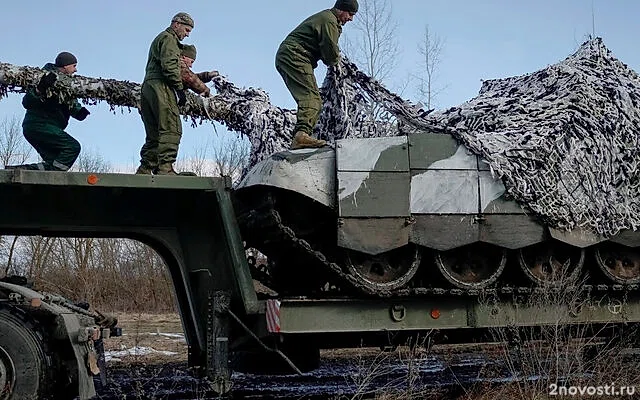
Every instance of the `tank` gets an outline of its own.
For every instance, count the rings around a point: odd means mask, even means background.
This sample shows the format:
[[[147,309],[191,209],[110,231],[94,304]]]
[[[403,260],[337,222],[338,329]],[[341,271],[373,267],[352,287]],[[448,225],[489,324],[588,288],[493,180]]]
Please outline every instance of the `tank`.
[[[334,148],[306,149],[279,152],[255,165],[239,184],[234,194],[242,234],[248,245],[265,254],[270,262],[256,266],[255,277],[282,294],[326,296],[361,294],[386,297],[445,293],[476,294],[492,291],[510,292],[531,290],[536,287],[576,285],[607,290],[637,290],[640,279],[640,233],[627,230],[607,239],[583,228],[569,231],[553,228],[508,196],[504,183],[493,178],[489,164],[457,142],[451,135],[422,132],[402,136],[337,140]]]

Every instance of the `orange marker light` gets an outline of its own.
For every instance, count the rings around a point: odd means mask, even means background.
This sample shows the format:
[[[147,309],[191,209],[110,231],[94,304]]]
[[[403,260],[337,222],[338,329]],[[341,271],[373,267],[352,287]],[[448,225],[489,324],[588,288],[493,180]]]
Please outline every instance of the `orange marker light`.
[[[439,310],[437,309],[432,309],[430,313],[430,315],[433,319],[437,319],[439,318],[441,314]]]
[[[92,174],[87,177],[87,182],[92,185],[96,184],[99,180],[99,179],[96,175]]]

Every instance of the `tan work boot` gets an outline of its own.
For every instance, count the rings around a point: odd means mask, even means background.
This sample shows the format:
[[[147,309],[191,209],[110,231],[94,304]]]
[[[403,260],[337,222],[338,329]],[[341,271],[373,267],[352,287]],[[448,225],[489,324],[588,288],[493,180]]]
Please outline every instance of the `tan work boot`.
[[[172,164],[162,164],[157,168],[156,172],[155,170],[156,175],[160,175],[181,176],[197,176],[195,173],[191,172],[181,172],[179,173],[174,170]]]
[[[157,169],[156,174],[159,175],[172,175],[174,176],[178,175],[174,169],[172,164],[160,164]]]
[[[135,174],[144,175],[150,175],[152,174],[152,170],[146,166],[140,165],[136,171]]]
[[[318,139],[312,137],[308,134],[299,130],[295,135],[291,143],[290,149],[292,150],[304,148],[317,148],[322,147],[326,145],[326,141]]]

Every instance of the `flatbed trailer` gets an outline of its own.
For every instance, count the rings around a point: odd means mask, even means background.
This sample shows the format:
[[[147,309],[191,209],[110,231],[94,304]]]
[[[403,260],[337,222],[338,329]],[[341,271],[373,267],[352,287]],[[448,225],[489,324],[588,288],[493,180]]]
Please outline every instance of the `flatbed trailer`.
[[[517,327],[554,325],[560,322],[568,324],[612,324],[636,322],[640,321],[640,296],[625,296],[623,292],[601,293],[594,291],[576,302],[575,307],[569,304],[527,304],[526,298],[533,293],[480,301],[476,298],[400,299],[388,300],[328,299],[320,300],[298,299],[267,300],[273,316],[267,315],[273,322],[267,323],[268,332],[282,334],[328,334],[355,333],[359,334],[381,332],[446,330],[455,329],[486,329],[512,326]]]
[[[188,362],[200,376],[208,376],[216,393],[227,393],[231,390],[230,353],[252,344],[261,349],[282,350],[269,353],[289,361],[294,371],[307,358],[317,357],[319,348],[360,346],[366,344],[383,346],[401,344],[408,337],[436,331],[456,333],[460,341],[469,341],[475,333],[506,326],[534,326],[558,324],[620,325],[640,322],[640,298],[635,290],[619,285],[582,286],[571,303],[553,302],[553,290],[518,288],[483,291],[472,296],[453,290],[433,296],[428,293],[407,298],[343,297],[328,298],[294,297],[257,294],[233,209],[231,181],[227,178],[155,176],[74,172],[70,173],[15,170],[0,170],[0,234],[75,237],[110,237],[135,239],[152,247],[165,261],[173,283],[189,351]],[[89,398],[94,391],[90,373],[81,370],[77,376],[80,398]],[[82,366],[85,362],[82,354],[68,355]],[[544,294],[547,301],[530,302],[537,294]],[[68,340],[73,343],[78,340],[77,333],[69,331]]]
[[[47,172],[20,170],[0,170],[0,235],[36,235],[62,237],[107,237],[135,239],[152,247],[165,261],[172,279],[189,351],[189,364],[203,375],[214,376],[221,392],[228,391],[230,375],[225,363],[220,363],[219,371],[213,374],[214,360],[220,358],[213,350],[226,347],[228,333],[212,326],[215,292],[223,292],[235,300],[229,306],[241,316],[259,312],[259,306],[251,281],[241,240],[234,217],[230,195],[231,181],[225,178],[163,177],[116,174]],[[93,393],[93,383],[88,374],[80,368],[80,398],[89,398]],[[77,332],[72,332],[71,341],[76,340]],[[80,366],[86,360],[78,360]]]

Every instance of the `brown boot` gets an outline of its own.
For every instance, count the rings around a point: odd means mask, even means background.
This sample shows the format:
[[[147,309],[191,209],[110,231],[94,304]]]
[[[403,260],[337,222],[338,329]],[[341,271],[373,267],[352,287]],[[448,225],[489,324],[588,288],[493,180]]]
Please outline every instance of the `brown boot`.
[[[174,170],[172,164],[162,164],[153,172],[157,175],[161,175],[182,176],[197,176],[196,174],[192,172],[184,171],[179,173]]]
[[[160,164],[157,169],[156,175],[169,175],[176,176],[178,175],[174,169],[172,164]]]
[[[143,165],[140,165],[136,171],[135,174],[144,175],[151,175],[153,170]]]
[[[322,147],[326,145],[326,141],[313,138],[308,134],[299,130],[295,135],[291,143],[290,149],[292,150],[304,148],[317,148]]]

